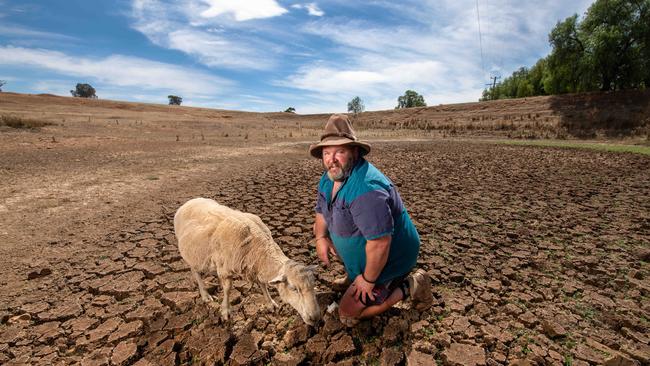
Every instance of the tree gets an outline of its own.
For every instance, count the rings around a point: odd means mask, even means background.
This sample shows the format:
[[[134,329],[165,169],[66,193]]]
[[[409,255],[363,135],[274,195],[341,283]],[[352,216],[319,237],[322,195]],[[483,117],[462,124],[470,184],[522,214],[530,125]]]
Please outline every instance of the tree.
[[[427,106],[423,97],[416,92],[412,90],[407,90],[403,96],[398,97],[398,105],[394,108],[396,109]]]
[[[182,97],[174,95],[168,95],[169,103],[169,105],[179,105],[179,107],[182,103]]]
[[[355,114],[355,115],[364,111],[365,107],[363,102],[359,96],[355,96],[349,103],[348,101],[347,108],[348,112],[351,112]]]
[[[0,92],[2,92],[2,85],[3,87],[6,83],[6,81],[4,80],[0,80]]]
[[[283,112],[290,113],[295,113],[296,110],[294,109],[296,108],[290,107],[288,108]]]
[[[644,58],[644,54],[650,46],[647,42],[650,13],[650,0],[597,0],[590,6],[583,21],[579,26],[580,34],[584,40],[586,47],[585,57],[587,61],[588,71],[593,82],[592,86],[604,90],[635,88],[643,81],[647,62]]]
[[[96,94],[96,90],[89,84],[83,83],[77,83],[76,86],[75,90],[70,91],[73,97],[91,98],[95,99],[97,98]]]
[[[549,42],[552,48],[551,54],[548,57],[548,72],[544,80],[544,88],[551,94],[571,93],[590,89],[585,64],[585,44],[579,31],[577,13],[572,16],[567,18],[562,22],[558,22],[549,35]]]

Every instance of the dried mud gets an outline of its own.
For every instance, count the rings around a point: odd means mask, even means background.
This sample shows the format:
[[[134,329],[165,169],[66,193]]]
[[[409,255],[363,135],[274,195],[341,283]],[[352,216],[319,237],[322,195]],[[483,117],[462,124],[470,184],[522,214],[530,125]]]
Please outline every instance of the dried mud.
[[[198,182],[186,181],[146,204],[131,206],[131,221],[82,245],[65,236],[53,239],[46,245],[60,255],[17,270],[18,285],[6,286],[0,304],[0,364],[165,365],[192,364],[272,364],[463,365],[591,364],[626,365],[649,364],[650,277],[650,159],[644,156],[561,149],[505,146],[468,142],[377,143],[369,158],[396,183],[422,237],[422,247],[418,265],[432,275],[435,304],[421,313],[405,304],[347,330],[334,315],[326,314],[320,328],[306,327],[294,310],[285,304],[274,313],[265,303],[259,290],[242,281],[235,281],[232,323],[220,323],[217,308],[202,303],[186,265],[179,256],[171,222],[175,209],[190,196],[206,196],[233,207],[260,215],[288,256],[306,263],[318,263],[310,241],[315,189],[320,173],[319,163],[300,154],[307,146],[285,148],[288,153],[268,152],[255,159],[245,156],[231,157],[220,173],[212,172]],[[344,271],[337,263],[331,269],[318,271],[319,300],[323,308],[341,295],[330,283]],[[110,218],[89,216],[84,225],[102,227]],[[208,276],[209,288],[220,299],[218,280]]]

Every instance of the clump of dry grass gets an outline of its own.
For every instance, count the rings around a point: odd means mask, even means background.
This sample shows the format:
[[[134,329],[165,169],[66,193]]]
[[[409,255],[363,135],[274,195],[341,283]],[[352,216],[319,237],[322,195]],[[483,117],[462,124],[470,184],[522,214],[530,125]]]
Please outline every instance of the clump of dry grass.
[[[15,116],[7,115],[2,115],[0,118],[0,126],[6,126],[14,128],[25,129],[37,129],[49,125],[53,125],[53,123],[45,121],[23,118]]]

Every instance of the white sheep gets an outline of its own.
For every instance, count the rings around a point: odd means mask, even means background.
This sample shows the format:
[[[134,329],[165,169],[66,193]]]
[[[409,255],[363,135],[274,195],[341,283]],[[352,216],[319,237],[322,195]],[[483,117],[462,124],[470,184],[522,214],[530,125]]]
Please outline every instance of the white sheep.
[[[215,300],[206,291],[200,273],[216,271],[223,289],[224,295],[221,305],[221,314],[224,319],[228,319],[230,314],[229,294],[234,276],[238,275],[260,286],[265,297],[274,307],[278,306],[268,292],[267,284],[276,286],[280,297],[297,310],[306,324],[315,325],[321,317],[319,306],[315,296],[314,271],[317,266],[305,266],[287,258],[273,239],[271,232],[258,216],[235,210],[219,204],[214,200],[203,198],[195,198],[182,205],[175,214],[174,227],[180,253],[182,257],[190,267],[192,274],[196,281],[202,298],[206,302]]]

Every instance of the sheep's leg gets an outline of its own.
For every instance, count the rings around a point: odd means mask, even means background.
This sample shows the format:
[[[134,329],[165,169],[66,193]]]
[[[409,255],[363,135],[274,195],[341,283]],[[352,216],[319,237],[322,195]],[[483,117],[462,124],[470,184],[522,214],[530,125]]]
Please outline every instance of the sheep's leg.
[[[214,298],[209,294],[208,293],[205,288],[204,282],[199,273],[193,269],[191,271],[193,276],[196,281],[197,282],[200,294],[203,301],[208,302],[214,301]]]
[[[272,306],[272,308],[278,308],[279,306],[272,298],[269,293],[267,285],[264,283],[258,282],[258,283],[262,290],[262,292],[265,297]]]
[[[232,279],[228,277],[221,278],[221,282],[223,291],[223,298],[221,306],[221,313],[223,320],[228,320],[230,312],[229,293],[231,289],[232,285]]]

